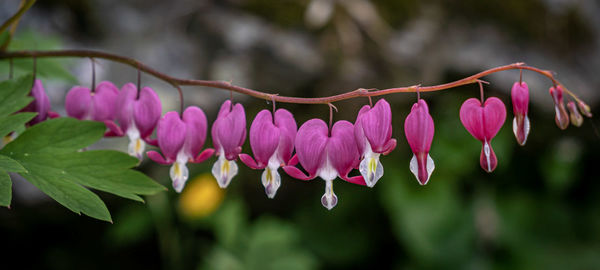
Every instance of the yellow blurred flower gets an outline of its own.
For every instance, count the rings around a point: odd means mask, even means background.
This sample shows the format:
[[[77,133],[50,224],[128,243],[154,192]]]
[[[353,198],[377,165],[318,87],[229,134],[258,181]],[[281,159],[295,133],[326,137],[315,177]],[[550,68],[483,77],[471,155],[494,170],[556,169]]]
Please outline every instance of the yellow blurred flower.
[[[207,216],[214,212],[222,202],[225,194],[224,190],[220,188],[212,175],[208,173],[199,175],[190,181],[189,180],[179,199],[179,213],[186,218],[193,219],[199,219]]]

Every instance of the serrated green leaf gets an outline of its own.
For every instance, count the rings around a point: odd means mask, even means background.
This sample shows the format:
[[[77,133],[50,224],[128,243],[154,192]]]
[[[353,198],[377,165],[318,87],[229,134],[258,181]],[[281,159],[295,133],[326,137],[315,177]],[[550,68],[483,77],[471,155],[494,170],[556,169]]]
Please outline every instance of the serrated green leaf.
[[[102,137],[106,128],[104,124],[100,122],[90,121],[82,121],[72,118],[64,118],[47,120],[28,129],[12,142],[5,146],[0,152],[9,156],[39,153],[49,153],[56,154],[76,151],[88,146],[97,141]]]
[[[43,122],[28,129],[16,139],[0,150],[0,154],[5,155],[17,162],[28,172],[19,173],[42,191],[61,204],[76,213],[82,213],[98,219],[110,221],[110,214],[101,199],[85,187],[107,192],[132,200],[143,201],[139,195],[150,195],[166,189],[140,172],[130,169],[138,164],[138,160],[122,152],[108,150],[78,151],[98,140],[102,137],[106,128],[103,123],[90,121],[81,121],[71,118],[58,118]]]
[[[33,83],[33,79],[32,75],[26,75],[12,80],[7,80],[0,82],[0,116],[5,116],[13,113],[23,108],[29,104],[34,98],[28,96],[28,95],[32,88]]]
[[[20,113],[3,117],[0,117],[0,137],[5,136],[11,132],[17,130],[28,122],[35,117],[38,113],[25,112],[27,113]]]
[[[9,175],[4,171],[0,171],[0,206],[8,207],[10,205],[12,197],[12,183]]]
[[[98,196],[89,190],[69,180],[64,170],[43,164],[28,162],[22,162],[23,166],[28,169],[28,173],[21,173],[22,176],[39,189],[52,198],[70,210],[78,214],[82,213],[94,218],[110,222],[112,222],[110,214],[106,206]]]
[[[111,193],[126,198],[143,202],[143,199],[137,195],[150,195],[165,190],[165,188],[140,172],[127,169],[137,164],[137,160],[124,153],[107,150],[98,150],[96,151],[75,152],[60,154],[51,154],[47,153],[37,154],[33,154],[21,157],[20,161],[26,164],[31,163],[40,163],[52,168],[62,168],[60,176],[73,182],[95,189]]]
[[[17,172],[27,172],[27,170],[18,162],[4,155],[0,155],[0,171]]]

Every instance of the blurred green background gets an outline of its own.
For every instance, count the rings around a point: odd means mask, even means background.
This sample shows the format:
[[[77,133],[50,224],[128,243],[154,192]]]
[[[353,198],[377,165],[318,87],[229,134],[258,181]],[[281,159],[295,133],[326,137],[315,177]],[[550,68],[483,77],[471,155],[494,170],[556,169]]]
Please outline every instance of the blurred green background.
[[[600,269],[600,174],[595,168],[599,163],[600,137],[597,118],[586,119],[582,127],[560,131],[554,123],[553,103],[547,92],[551,82],[535,73],[523,73],[531,91],[530,118],[533,127],[525,148],[517,145],[511,130],[512,113],[509,92],[520,73],[509,71],[487,77],[486,96],[497,96],[507,104],[507,121],[493,143],[500,164],[493,174],[485,173],[477,164],[481,146],[461,125],[457,114],[463,100],[479,95],[477,85],[421,95],[429,102],[436,129],[431,155],[437,166],[428,185],[420,186],[407,167],[412,154],[404,138],[403,122],[417,96],[405,93],[385,97],[393,106],[394,137],[399,141],[395,151],[382,159],[386,175],[371,189],[336,180],[334,187],[340,203],[330,212],[320,205],[324,182],[318,179],[306,183],[284,176],[275,200],[266,198],[258,172],[243,166],[226,191],[220,190],[209,174],[214,158],[203,164],[190,166],[191,179],[181,195],[172,190],[147,198],[145,205],[100,193],[112,213],[114,225],[71,213],[21,179],[14,178],[14,197],[11,209],[0,209],[1,268],[14,265],[24,269],[484,269]],[[494,66],[524,61],[531,65],[555,71],[559,79],[591,105],[593,113],[598,109],[600,57],[600,4],[595,1],[527,0],[456,1],[374,0],[228,0],[224,1],[92,0],[40,0],[23,18],[11,49],[93,48],[130,56],[176,77],[226,80],[243,86],[283,95],[310,97],[331,95],[360,88],[386,88],[416,84],[431,85],[455,80]],[[62,100],[73,84],[91,85],[91,69],[88,59],[49,61],[40,72],[55,109],[65,115]],[[220,103],[230,96],[227,91],[187,86],[185,104],[202,106],[212,123]],[[99,60],[96,77],[119,85],[136,80],[136,69]],[[178,108],[177,92],[169,85],[145,75],[141,83],[153,87],[162,98],[164,112]],[[328,119],[328,106],[276,104],[293,112],[299,125],[312,117]],[[365,98],[335,103],[339,110],[333,118],[354,121],[358,109],[369,101]],[[138,168],[165,186],[170,186],[168,168],[146,161]],[[265,101],[234,94],[234,100],[245,105],[249,125],[258,110],[271,108]],[[104,139],[95,146],[99,148],[125,149],[127,139]],[[0,20],[6,20],[18,7],[18,1],[1,1]],[[29,71],[31,61],[16,61],[16,73]],[[0,76],[7,74],[7,60],[0,63]],[[247,142],[243,152],[251,152]]]

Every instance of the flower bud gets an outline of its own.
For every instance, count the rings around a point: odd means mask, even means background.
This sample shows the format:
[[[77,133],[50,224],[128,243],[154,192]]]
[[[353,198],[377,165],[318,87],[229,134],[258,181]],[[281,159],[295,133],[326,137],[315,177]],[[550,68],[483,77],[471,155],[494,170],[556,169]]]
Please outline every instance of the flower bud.
[[[525,82],[515,82],[512,88],[511,92],[511,96],[513,108],[514,117],[513,122],[513,132],[517,140],[520,145],[525,145],[530,129],[530,124],[528,116],[529,91],[528,86]]]
[[[567,105],[567,107],[570,113],[570,116],[571,124],[577,127],[579,127],[582,125],[583,121],[583,117],[579,112],[577,108],[577,107],[573,101],[569,101]]]
[[[569,117],[565,108],[563,97],[563,93],[564,91],[560,85],[555,87],[550,87],[549,92],[553,99],[555,106],[555,121],[558,127],[563,130],[567,128],[569,123]]]
[[[591,118],[592,116],[592,114],[590,108],[587,104],[580,100],[579,100],[577,104],[578,107],[581,112],[581,114],[585,115],[586,117]]]

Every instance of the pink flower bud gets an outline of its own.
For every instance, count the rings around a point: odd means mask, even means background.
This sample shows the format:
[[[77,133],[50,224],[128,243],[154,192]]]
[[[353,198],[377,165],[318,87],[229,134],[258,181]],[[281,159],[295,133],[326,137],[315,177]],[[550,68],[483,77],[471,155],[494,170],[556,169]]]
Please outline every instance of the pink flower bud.
[[[480,159],[480,164],[483,169],[488,172],[492,172],[497,167],[497,158],[491,146],[491,141],[496,135],[504,123],[506,116],[506,110],[502,101],[494,96],[486,100],[483,106],[479,100],[474,98],[470,98],[463,103],[460,110],[460,120],[469,133],[483,144]]]
[[[528,116],[529,90],[527,84],[524,82],[520,83],[515,81],[511,91],[511,96],[513,108],[514,117],[513,122],[513,132],[516,138],[517,142],[521,145],[525,145],[530,129],[530,122]]]
[[[554,87],[550,87],[549,92],[553,99],[555,106],[555,121],[558,127],[563,130],[567,128],[569,123],[569,118],[567,113],[565,107],[563,99],[563,90],[561,86]]]
[[[571,124],[577,127],[579,127],[582,125],[583,121],[583,117],[579,112],[576,105],[573,101],[570,101],[567,103],[567,107],[569,111],[570,115]]]
[[[583,101],[579,100],[577,104],[578,107],[582,114],[589,118],[593,117],[592,116],[591,110],[589,106],[585,103]]]
[[[417,103],[413,104],[410,114],[407,117],[404,125],[405,135],[413,153],[413,156],[410,163],[410,169],[421,185],[427,184],[435,166],[433,161],[429,154],[429,152],[434,134],[434,122],[429,112],[427,104],[422,98]]]

